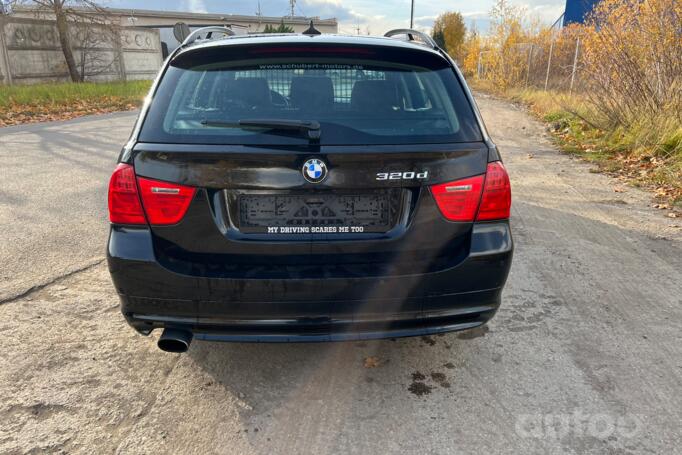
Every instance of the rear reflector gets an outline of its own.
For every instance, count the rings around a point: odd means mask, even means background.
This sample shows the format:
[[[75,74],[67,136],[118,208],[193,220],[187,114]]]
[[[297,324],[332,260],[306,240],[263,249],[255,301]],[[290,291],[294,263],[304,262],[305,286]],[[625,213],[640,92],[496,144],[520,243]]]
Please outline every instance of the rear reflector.
[[[505,168],[501,162],[488,163],[486,174],[446,183],[432,186],[431,191],[438,206],[444,217],[451,221],[466,222],[508,219],[510,215],[511,193],[509,178]]]
[[[488,164],[481,204],[478,212],[477,221],[507,219],[510,217],[511,197],[511,189],[509,177],[505,168],[501,162],[497,161]]]
[[[133,225],[146,224],[146,220],[139,197],[136,183],[134,169],[131,165],[125,164],[119,164],[114,171],[111,177],[109,185],[108,198],[109,218],[112,223]]]
[[[473,221],[480,202],[482,189],[484,180],[484,175],[477,176],[442,184],[432,186],[431,191],[441,212],[445,218],[451,221],[469,222]]]
[[[137,178],[143,206],[148,220],[151,225],[168,225],[177,224],[184,216],[188,208],[195,193],[195,188],[181,185],[139,177]]]

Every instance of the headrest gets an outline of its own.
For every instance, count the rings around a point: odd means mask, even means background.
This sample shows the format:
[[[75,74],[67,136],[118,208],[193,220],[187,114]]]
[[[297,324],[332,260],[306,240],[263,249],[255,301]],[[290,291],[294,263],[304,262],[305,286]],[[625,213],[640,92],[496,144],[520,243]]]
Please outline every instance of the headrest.
[[[248,108],[266,108],[272,106],[271,91],[265,78],[238,78],[228,82],[226,88],[225,97],[233,102],[242,103]]]
[[[292,105],[303,110],[321,110],[331,108],[334,102],[334,97],[333,84],[330,77],[320,76],[299,76],[292,79],[290,90],[290,100]]]
[[[353,86],[351,97],[351,109],[370,112],[375,111],[386,112],[390,112],[394,111],[401,106],[398,95],[397,85],[393,81],[383,80],[357,80]]]

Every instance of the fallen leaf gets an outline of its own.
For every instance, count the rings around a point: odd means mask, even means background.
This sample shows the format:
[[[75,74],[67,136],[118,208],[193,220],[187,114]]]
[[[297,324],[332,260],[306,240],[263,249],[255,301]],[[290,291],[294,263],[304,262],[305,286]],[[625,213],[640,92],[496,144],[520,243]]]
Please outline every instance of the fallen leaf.
[[[381,362],[380,361],[378,357],[371,356],[373,357],[368,357],[364,359],[364,367],[367,368],[375,368],[379,366]]]
[[[679,216],[676,213],[672,212],[671,212],[666,215],[670,218],[676,218]]]
[[[614,192],[619,193],[624,193],[625,191],[624,189],[616,187],[614,187]]]

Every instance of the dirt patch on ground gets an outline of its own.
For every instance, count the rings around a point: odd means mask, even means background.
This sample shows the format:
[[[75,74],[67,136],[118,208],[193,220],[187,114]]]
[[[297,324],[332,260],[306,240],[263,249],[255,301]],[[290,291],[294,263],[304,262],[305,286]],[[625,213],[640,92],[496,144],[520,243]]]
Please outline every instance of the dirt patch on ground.
[[[426,395],[430,394],[432,390],[432,387],[427,385],[422,382],[413,382],[407,389],[413,394],[420,397]]]

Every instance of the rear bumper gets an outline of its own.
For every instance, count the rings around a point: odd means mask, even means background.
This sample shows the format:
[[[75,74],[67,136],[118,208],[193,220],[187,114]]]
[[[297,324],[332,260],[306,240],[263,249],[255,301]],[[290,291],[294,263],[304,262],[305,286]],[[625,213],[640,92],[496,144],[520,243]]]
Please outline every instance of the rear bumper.
[[[167,269],[156,261],[151,231],[144,228],[112,227],[108,247],[108,262],[113,282],[121,300],[121,309],[129,324],[141,333],[147,334],[156,328],[172,327],[192,331],[197,339],[229,341],[283,342],[300,341],[333,341],[411,336],[467,329],[484,324],[494,315],[500,304],[500,296],[510,268],[513,250],[511,233],[507,222],[474,224],[471,240],[470,255],[456,266],[436,272],[395,276],[295,279],[221,278],[179,274]]]

